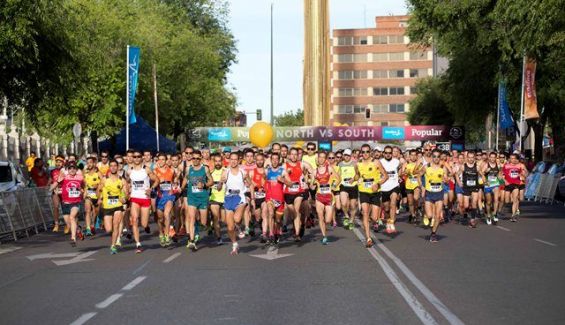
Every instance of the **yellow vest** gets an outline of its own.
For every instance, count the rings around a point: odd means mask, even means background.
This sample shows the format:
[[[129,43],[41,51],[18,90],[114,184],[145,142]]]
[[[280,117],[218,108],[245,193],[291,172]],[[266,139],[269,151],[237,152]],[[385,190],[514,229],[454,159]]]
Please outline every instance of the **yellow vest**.
[[[371,161],[372,162],[358,162],[357,166],[360,176],[358,187],[359,192],[367,193],[371,194],[379,191],[373,191],[372,185],[379,182],[381,178],[380,171],[375,165],[375,163]]]

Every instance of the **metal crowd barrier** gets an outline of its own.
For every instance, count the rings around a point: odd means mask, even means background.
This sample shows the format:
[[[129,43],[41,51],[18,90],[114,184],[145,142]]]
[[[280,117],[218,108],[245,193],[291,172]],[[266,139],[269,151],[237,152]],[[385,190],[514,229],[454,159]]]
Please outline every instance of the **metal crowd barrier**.
[[[545,168],[542,164],[540,169],[537,165],[532,174],[528,176],[525,197],[530,200],[547,203],[554,203],[558,184],[562,175],[559,171],[561,166],[557,164],[553,164],[546,172],[543,172]]]
[[[26,188],[11,192],[6,192],[0,193],[0,238],[10,237],[16,241],[18,237],[24,235],[29,237],[31,231],[38,233],[47,230],[53,223],[53,219],[51,194],[46,186],[42,188]]]

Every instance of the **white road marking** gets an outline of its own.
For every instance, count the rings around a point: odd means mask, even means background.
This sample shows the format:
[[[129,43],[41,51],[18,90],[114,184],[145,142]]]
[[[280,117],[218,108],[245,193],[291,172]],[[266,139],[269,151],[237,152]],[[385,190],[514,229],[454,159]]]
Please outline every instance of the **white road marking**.
[[[128,291],[132,289],[143,281],[148,277],[145,276],[139,276],[122,288],[121,290],[126,291]]]
[[[278,248],[276,247],[269,247],[266,254],[262,254],[252,255],[250,253],[250,256],[268,260],[273,260],[285,257],[295,255],[293,254],[278,254]]]
[[[179,252],[178,252],[174,254],[169,257],[162,262],[164,263],[169,263],[176,258],[182,254]]]
[[[146,266],[150,263],[151,259],[148,260],[143,264],[135,270],[134,270],[132,274],[134,275],[138,273]]]
[[[497,228],[505,231],[510,232],[511,230],[505,227],[500,226],[496,226]]]
[[[102,309],[106,308],[107,307],[111,304],[116,301],[124,295],[120,293],[117,294],[113,294],[103,301],[95,305],[97,308]]]
[[[413,294],[400,279],[396,273],[382,256],[380,256],[376,249],[373,247],[368,249],[369,253],[373,256],[383,270],[385,274],[413,311],[423,324],[430,325],[435,325],[437,322],[430,313],[426,311],[422,305]],[[361,241],[365,241],[364,237],[359,230],[355,227],[354,232]]]
[[[553,243],[546,241],[536,238],[534,238],[535,241],[551,246],[556,247],[557,245]]]
[[[86,313],[80,316],[80,317],[70,324],[71,325],[81,325],[85,323],[97,314],[96,312],[89,312],[91,313]]]
[[[0,255],[2,254],[9,253],[20,249],[23,247],[19,247],[13,246],[11,247],[6,247],[0,248]]]
[[[453,313],[425,286],[408,268],[404,263],[391,252],[388,248],[381,244],[379,246],[383,251],[397,266],[412,283],[426,298],[446,319],[450,324],[456,324],[460,325],[465,324]]]
[[[90,259],[86,257],[93,255],[98,251],[89,251],[91,252],[86,252],[79,255],[71,259],[67,260],[55,261],[51,261],[55,264],[59,266],[67,265],[82,262],[92,261],[95,259]]]
[[[30,256],[26,257],[31,261],[38,259],[57,258],[64,258],[75,257],[79,255],[81,253],[77,252],[74,252],[70,253],[62,253],[58,254],[50,253],[38,254]]]

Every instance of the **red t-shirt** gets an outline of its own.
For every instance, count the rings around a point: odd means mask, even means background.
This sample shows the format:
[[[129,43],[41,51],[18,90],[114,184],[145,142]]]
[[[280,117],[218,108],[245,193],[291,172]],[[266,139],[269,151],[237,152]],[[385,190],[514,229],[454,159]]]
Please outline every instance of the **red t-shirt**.
[[[80,190],[83,186],[83,176],[78,174],[73,177],[69,174],[67,174],[64,179],[60,184],[62,191],[61,196],[62,194],[62,202],[66,204],[71,204],[80,203],[82,200],[82,196]]]
[[[47,173],[43,168],[33,167],[30,172],[30,176],[37,187],[44,187],[49,185],[49,177]]]

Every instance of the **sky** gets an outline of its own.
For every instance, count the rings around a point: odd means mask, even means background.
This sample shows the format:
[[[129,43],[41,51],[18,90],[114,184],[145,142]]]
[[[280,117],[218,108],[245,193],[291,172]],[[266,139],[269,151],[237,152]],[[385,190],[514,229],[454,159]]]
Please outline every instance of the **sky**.
[[[228,79],[228,87],[234,88],[238,101],[238,111],[254,112],[259,108],[263,110],[263,121],[270,121],[270,0],[230,0],[229,26],[236,40],[238,62],[232,66]],[[272,0],[274,4],[273,17],[274,26],[273,30],[274,84],[274,114],[279,115],[302,107],[302,71],[303,49],[303,0]],[[375,27],[374,16],[406,14],[407,10],[403,0],[330,0],[330,29],[366,28]],[[248,115],[248,125],[252,125],[256,120],[255,115]]]

